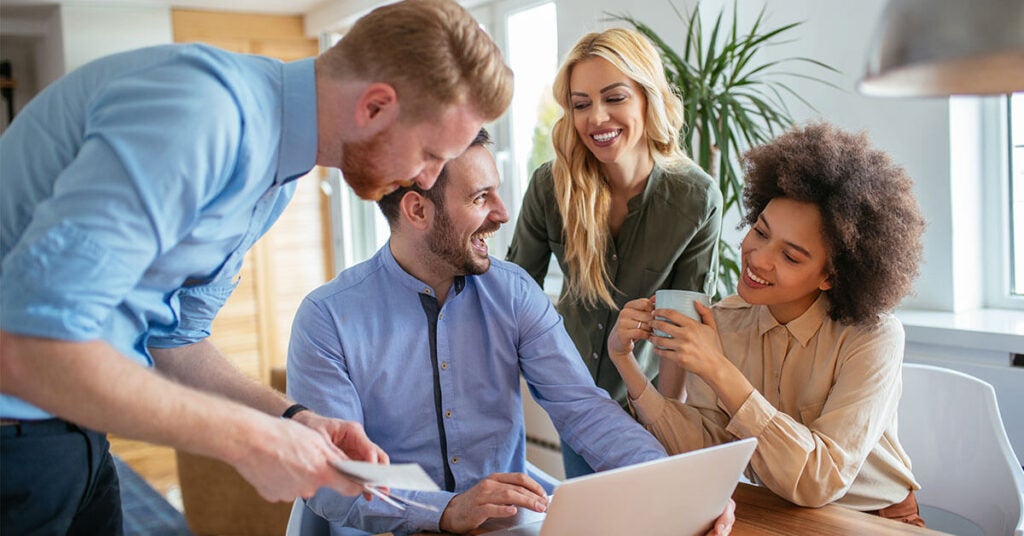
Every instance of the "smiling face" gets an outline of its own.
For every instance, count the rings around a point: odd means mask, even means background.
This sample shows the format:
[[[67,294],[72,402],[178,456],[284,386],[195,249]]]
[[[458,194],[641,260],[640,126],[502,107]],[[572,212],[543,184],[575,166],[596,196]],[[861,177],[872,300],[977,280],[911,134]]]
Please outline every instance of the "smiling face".
[[[426,190],[432,187],[445,163],[462,153],[474,138],[482,123],[480,118],[463,106],[453,106],[434,119],[407,124],[397,120],[367,140],[343,143],[340,168],[344,179],[361,199],[377,200],[401,186],[415,183]]]
[[[474,145],[458,158],[448,163],[443,205],[436,206],[435,217],[427,237],[427,245],[430,252],[454,271],[453,275],[477,275],[486,272],[491,267],[486,240],[509,219],[505,206],[497,192],[500,180],[494,159],[486,148]]]
[[[767,305],[777,321],[784,324],[803,314],[824,290],[831,288],[828,276],[829,255],[824,238],[821,212],[816,205],[784,198],[775,198],[769,202],[741,244],[743,272],[737,288],[739,294],[747,303]]]
[[[570,99],[575,130],[589,151],[603,164],[629,165],[649,158],[645,125],[646,97],[642,88],[605,59],[596,56],[581,61],[574,66],[570,78]]]

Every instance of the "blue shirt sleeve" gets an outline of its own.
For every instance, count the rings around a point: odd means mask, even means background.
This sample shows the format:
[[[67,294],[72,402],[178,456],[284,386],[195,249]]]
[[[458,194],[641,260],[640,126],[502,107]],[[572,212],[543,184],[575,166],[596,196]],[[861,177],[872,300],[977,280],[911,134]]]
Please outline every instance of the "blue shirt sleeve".
[[[549,299],[533,282],[527,279],[524,272],[519,281],[520,305],[516,307],[518,314],[520,363],[523,375],[535,400],[547,411],[561,437],[595,469],[601,471],[665,457],[666,452],[659,442],[643,428],[600,388],[595,385]]]
[[[99,339],[112,309],[119,305],[159,255],[174,246],[188,231],[207,202],[222,188],[232,166],[241,134],[239,113],[229,94],[213,75],[201,72],[182,63],[110,81],[98,95],[89,95],[82,142],[72,155],[61,155],[54,149],[51,157],[70,159],[52,183],[52,195],[35,207],[31,223],[3,261],[0,283],[4,290],[0,299],[0,324],[6,330],[28,335],[70,340]],[[13,140],[5,150],[17,150]]]
[[[325,416],[364,423],[360,397],[348,374],[341,335],[328,313],[308,298],[300,305],[294,320],[287,365],[288,393],[296,401]],[[330,490],[323,489],[306,502],[312,510],[329,521],[378,533],[390,532],[407,533],[422,531],[437,531],[441,514],[455,494],[443,491],[429,492],[402,491],[403,496],[437,507],[438,512],[412,507],[402,511],[377,499],[369,501],[361,497],[347,497]],[[393,393],[398,398],[402,393]]]

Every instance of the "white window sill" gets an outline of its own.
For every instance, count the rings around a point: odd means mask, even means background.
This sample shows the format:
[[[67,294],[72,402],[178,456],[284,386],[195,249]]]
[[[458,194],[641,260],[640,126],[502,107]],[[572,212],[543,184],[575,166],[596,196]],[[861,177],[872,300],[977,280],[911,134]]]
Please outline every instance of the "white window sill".
[[[896,315],[904,325],[907,343],[960,347],[997,352],[1024,353],[1024,311],[1000,309],[983,309],[959,312],[952,312],[917,310],[896,310]]]

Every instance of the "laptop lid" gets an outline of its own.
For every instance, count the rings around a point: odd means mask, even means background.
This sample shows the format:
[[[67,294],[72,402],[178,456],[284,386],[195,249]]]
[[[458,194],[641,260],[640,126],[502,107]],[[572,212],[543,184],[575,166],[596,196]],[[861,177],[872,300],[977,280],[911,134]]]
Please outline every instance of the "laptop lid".
[[[493,533],[497,535],[584,536],[620,536],[624,534],[642,534],[646,536],[704,535],[724,509],[753,453],[757,443],[755,437],[743,440],[689,452],[653,461],[567,480],[556,488],[544,520]]]

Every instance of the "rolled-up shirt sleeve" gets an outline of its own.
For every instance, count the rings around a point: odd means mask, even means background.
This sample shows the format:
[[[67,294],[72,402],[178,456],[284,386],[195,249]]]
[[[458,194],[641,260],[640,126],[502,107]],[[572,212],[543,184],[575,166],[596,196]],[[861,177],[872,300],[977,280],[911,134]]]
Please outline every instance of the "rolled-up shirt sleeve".
[[[649,380],[646,387],[638,399],[630,399],[630,403],[635,412],[640,423],[658,439],[670,454],[677,454],[727,442],[736,438],[725,429],[729,417],[716,407],[701,407],[665,397],[659,393]],[[687,398],[691,400],[698,398],[692,395],[693,391],[702,387],[691,381],[692,373],[688,378],[687,392],[692,394]],[[716,400],[713,396],[709,400]]]
[[[87,111],[80,147],[60,146],[49,150],[47,158],[68,161],[57,173],[51,189],[32,211],[31,222],[4,257],[0,278],[0,324],[5,330],[27,335],[67,340],[87,340],[101,337],[110,314],[138,284],[155,259],[176,244],[188,232],[204,204],[234,164],[234,151],[240,138],[240,120],[229,95],[212,76],[201,77],[179,65],[190,84],[168,83],[166,79],[175,77],[174,68],[113,81],[93,99]],[[5,166],[5,172],[22,172],[18,165],[37,165],[36,160]],[[15,141],[3,150],[18,150]]]

